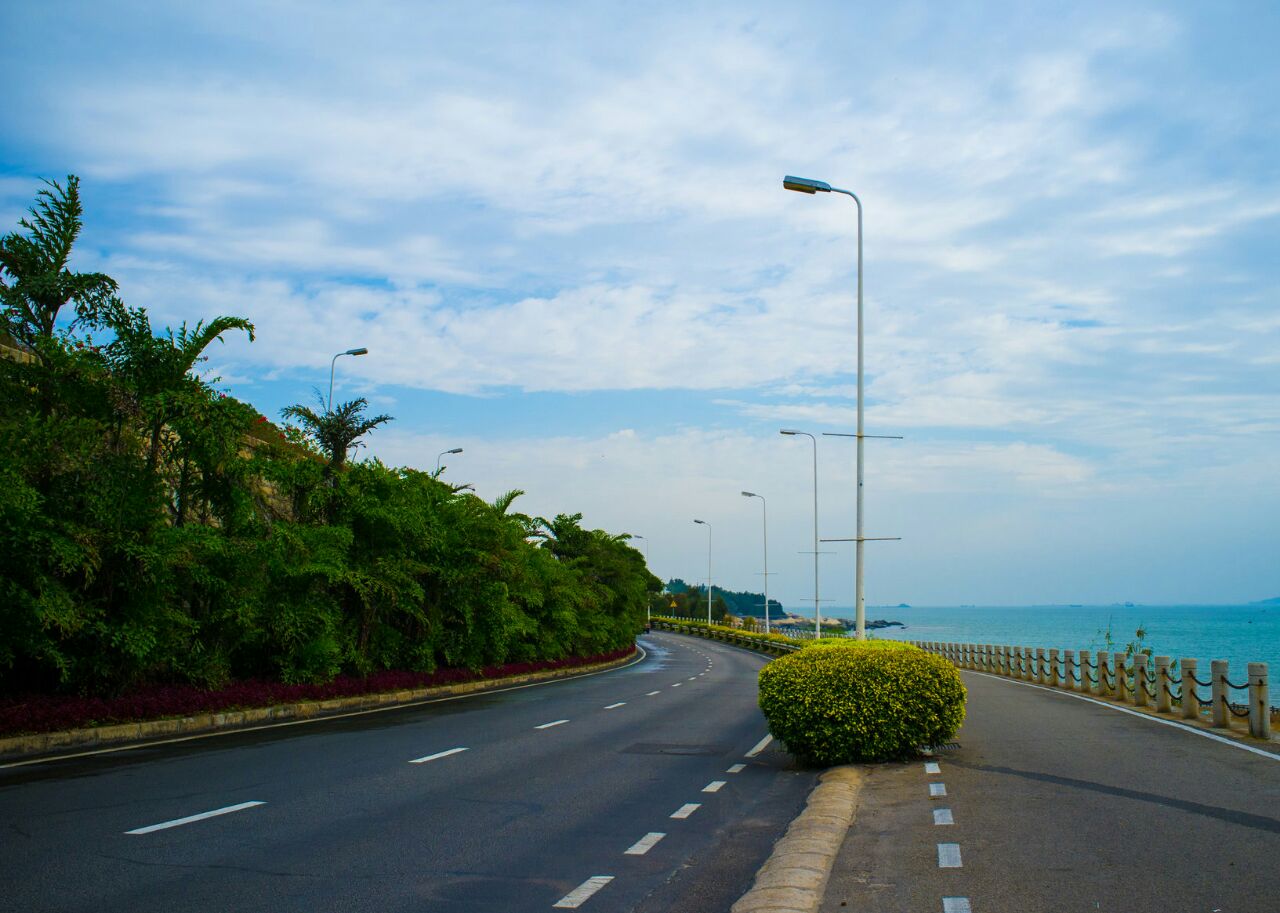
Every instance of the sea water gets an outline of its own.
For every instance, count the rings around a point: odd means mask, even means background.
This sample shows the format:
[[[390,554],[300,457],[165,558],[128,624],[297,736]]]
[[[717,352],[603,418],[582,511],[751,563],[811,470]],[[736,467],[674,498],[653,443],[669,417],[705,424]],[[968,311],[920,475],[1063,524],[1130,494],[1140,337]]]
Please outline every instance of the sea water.
[[[1151,648],[1154,655],[1199,659],[1198,677],[1207,680],[1210,660],[1228,660],[1231,682],[1245,683],[1248,662],[1267,662],[1271,682],[1280,680],[1280,605],[1085,606],[1047,606],[867,607],[866,618],[904,622],[905,628],[887,628],[868,633],[881,638],[1054,648],[1123,651],[1141,629],[1146,632],[1140,647]],[[853,619],[855,611],[846,607],[834,607],[826,611],[829,617]],[[1272,684],[1272,703],[1277,704],[1277,685]]]

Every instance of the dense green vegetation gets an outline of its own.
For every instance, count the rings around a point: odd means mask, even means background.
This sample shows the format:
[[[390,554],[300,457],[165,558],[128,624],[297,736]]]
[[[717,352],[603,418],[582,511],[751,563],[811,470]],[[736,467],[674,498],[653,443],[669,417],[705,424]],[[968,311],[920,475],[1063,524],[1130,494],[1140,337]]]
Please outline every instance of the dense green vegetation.
[[[427,671],[596,655],[626,647],[643,624],[649,597],[662,586],[624,537],[582,528],[579,514],[543,520],[511,511],[517,491],[489,504],[426,473],[349,457],[362,437],[391,417],[366,417],[363,399],[316,411],[299,405],[284,412],[299,425],[281,432],[248,405],[222,394],[194,372],[208,347],[230,334],[255,332],[245,318],[225,317],[155,333],[145,309],[126,307],[109,276],[73,272],[69,266],[81,219],[77,180],[43,188],[29,217],[0,241],[0,283],[5,355],[0,361],[0,695],[27,692],[112,693],[144,684],[189,683],[210,687],[254,676],[289,682],[324,682],[341,673],[361,675],[388,669]]]
[[[922,747],[940,744],[952,738],[964,720],[966,691],[957,671],[948,661],[907,644],[890,641],[854,641],[830,639],[818,642],[768,664],[759,673],[759,704],[772,732],[801,762],[824,765],[905,758],[913,755]]]
[[[723,618],[723,614],[715,615],[722,603],[727,614],[741,617],[764,617],[764,596],[760,593],[729,591],[714,587],[713,618]],[[692,614],[680,614],[686,611],[693,613],[693,606],[701,605],[701,618],[706,618],[706,588],[702,585],[692,586],[680,578],[673,578],[666,583],[666,592],[677,601],[677,617],[697,617]],[[769,602],[771,618],[781,618],[786,611],[777,600],[771,598]],[[665,598],[664,605],[669,612],[672,598]]]

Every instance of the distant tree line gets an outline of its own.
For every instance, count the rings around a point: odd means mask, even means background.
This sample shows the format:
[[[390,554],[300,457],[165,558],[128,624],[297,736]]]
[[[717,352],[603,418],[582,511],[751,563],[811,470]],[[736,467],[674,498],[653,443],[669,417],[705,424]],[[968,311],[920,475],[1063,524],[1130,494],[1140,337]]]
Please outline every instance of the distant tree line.
[[[211,687],[253,676],[288,682],[325,682],[342,673],[483,666],[607,653],[628,645],[641,627],[649,597],[662,587],[624,536],[582,528],[579,514],[543,519],[512,511],[518,490],[489,503],[423,472],[350,457],[362,438],[392,417],[366,415],[362,398],[329,408],[287,407],[283,432],[248,405],[219,392],[196,372],[209,346],[236,332],[253,339],[255,327],[243,317],[224,317],[156,332],[145,309],[125,306],[110,276],[72,271],[70,257],[82,223],[78,180],[72,176],[41,189],[28,217],[0,241],[0,530],[0,695],[30,692],[114,693],[139,684],[183,682]]]
[[[728,614],[741,617],[764,617],[764,595],[760,593],[729,591],[714,587],[714,600],[724,602]],[[694,587],[679,578],[673,578],[667,582],[665,589],[667,593],[679,595],[692,591],[700,594],[703,610],[702,618],[705,618],[705,585]],[[769,603],[769,615],[775,619],[786,613],[780,601],[770,598]]]

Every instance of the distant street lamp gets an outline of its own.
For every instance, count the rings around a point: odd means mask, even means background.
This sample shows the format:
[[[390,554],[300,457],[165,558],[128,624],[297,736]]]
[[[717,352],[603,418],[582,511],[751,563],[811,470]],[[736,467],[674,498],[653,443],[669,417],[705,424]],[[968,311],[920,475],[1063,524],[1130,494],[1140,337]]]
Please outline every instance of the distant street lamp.
[[[644,550],[645,558],[646,570],[649,570],[649,546],[647,538],[642,535],[636,534],[631,534],[631,539],[636,539],[643,540],[645,544]],[[651,606],[647,601],[646,612],[647,622],[651,621]]]
[[[857,208],[857,408],[856,431],[856,545],[855,574],[856,637],[859,641],[865,637],[863,488],[864,462],[863,443],[864,382],[863,307],[863,206],[857,195],[851,191],[834,187],[824,181],[786,176],[784,182],[784,189],[810,194],[836,192],[853,198]]]
[[[789,429],[782,429],[779,434],[790,436],[810,436],[813,448],[813,484],[814,506],[814,542],[813,546],[814,562],[814,600],[815,638],[821,638],[821,621],[819,587],[819,549],[818,526],[818,486],[816,438],[811,433]]]
[[[454,448],[444,451],[439,454],[437,459],[436,474],[438,475],[441,470],[441,460],[444,455],[448,455],[459,454],[463,452],[463,448]]]
[[[769,574],[767,560],[767,502],[763,496],[749,491],[741,491],[742,496],[749,498],[758,498],[762,501],[763,519],[763,552],[764,568],[763,572],[764,582],[764,626],[766,635],[770,630],[769,611],[768,578]]]
[[[368,349],[364,347],[360,347],[347,350],[338,354],[334,355],[331,361],[331,375],[328,400],[327,411],[332,412],[332,405],[334,378],[334,370],[336,363],[336,359],[344,355],[351,356],[363,356],[368,354]]]
[[[712,622],[711,612],[713,587],[712,584],[712,533],[711,524],[700,519],[694,519],[695,524],[703,525],[707,527],[708,535],[708,566],[707,589],[707,620],[709,626]]]

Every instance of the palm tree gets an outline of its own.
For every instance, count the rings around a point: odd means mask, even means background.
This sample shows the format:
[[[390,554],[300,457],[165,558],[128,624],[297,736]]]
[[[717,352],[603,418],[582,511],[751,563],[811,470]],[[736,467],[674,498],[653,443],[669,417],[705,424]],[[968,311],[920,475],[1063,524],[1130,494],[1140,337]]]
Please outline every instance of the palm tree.
[[[27,234],[11,233],[0,237],[0,300],[3,304],[3,327],[12,337],[29,346],[52,337],[59,313],[66,304],[74,302],[77,322],[96,322],[102,309],[113,300],[118,284],[106,274],[73,272],[67,268],[73,246],[82,226],[82,209],[78,192],[79,180],[75,175],[68,175],[65,187],[54,181],[46,181],[46,187],[38,191],[36,202],[19,224]]]
[[[362,446],[359,439],[379,425],[393,420],[391,416],[383,414],[372,417],[365,417],[364,412],[368,404],[366,399],[362,397],[341,404],[334,409],[319,411],[300,405],[292,405],[281,410],[282,417],[296,419],[303,430],[328,457],[328,469],[332,474],[342,469],[351,449]]]

